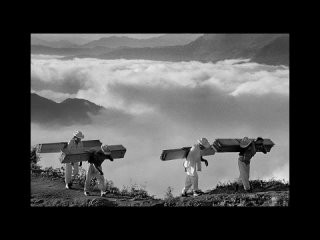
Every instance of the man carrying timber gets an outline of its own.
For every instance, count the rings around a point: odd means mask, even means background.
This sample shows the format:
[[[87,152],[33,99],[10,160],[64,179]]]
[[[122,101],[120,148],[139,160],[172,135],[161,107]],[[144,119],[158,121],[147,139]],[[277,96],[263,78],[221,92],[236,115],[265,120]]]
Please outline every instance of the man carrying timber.
[[[87,171],[85,183],[84,188],[84,193],[87,197],[89,194],[88,190],[90,185],[91,180],[94,176],[97,179],[99,188],[101,192],[101,196],[105,196],[106,192],[105,191],[105,183],[104,174],[103,174],[101,165],[105,159],[110,159],[108,160],[113,161],[113,157],[112,157],[107,145],[102,145],[101,148],[97,149],[89,150],[90,154],[88,162],[89,163],[89,167]]]
[[[184,197],[187,196],[187,191],[192,187],[193,192],[193,196],[199,196],[202,192],[198,188],[198,176],[197,171],[201,171],[201,161],[205,162],[206,166],[208,166],[208,162],[207,160],[202,158],[203,150],[206,148],[211,148],[214,146],[211,146],[206,138],[202,138],[202,139],[197,141],[197,143],[192,146],[183,165],[184,165],[186,173],[185,187],[182,190],[182,194],[180,195]]]
[[[236,184],[235,190],[238,191],[239,185],[243,185],[246,192],[252,192],[252,187],[251,187],[249,182],[250,166],[250,162],[252,158],[256,153],[259,147],[264,154],[268,153],[263,143],[263,138],[259,137],[255,140],[251,140],[247,137],[245,137],[241,140],[240,145],[241,149],[239,153],[238,163],[240,175]]]
[[[65,179],[66,189],[71,189],[72,185],[72,180],[78,175],[79,169],[79,163],[77,162],[73,163],[66,163],[65,166]],[[84,136],[81,131],[76,131],[74,134],[72,139],[68,142],[67,149],[73,151],[77,151],[81,152],[83,149],[83,142],[80,140],[84,138]],[[73,179],[72,177],[73,174]]]

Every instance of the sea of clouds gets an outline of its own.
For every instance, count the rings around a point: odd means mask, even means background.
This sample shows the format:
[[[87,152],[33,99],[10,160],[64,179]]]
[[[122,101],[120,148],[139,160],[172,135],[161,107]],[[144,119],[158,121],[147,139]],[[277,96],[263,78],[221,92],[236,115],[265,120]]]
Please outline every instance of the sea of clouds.
[[[211,143],[216,138],[241,138],[245,136],[271,138],[276,144],[269,154],[256,153],[251,165],[251,179],[267,179],[272,177],[289,180],[289,68],[284,66],[270,66],[253,63],[248,60],[227,60],[215,63],[201,63],[196,61],[184,62],[174,62],[143,60],[105,60],[89,58],[66,60],[62,60],[57,57],[33,56],[31,58],[31,91],[57,102],[70,97],[84,98],[107,109],[100,114],[92,117],[92,124],[84,125],[44,127],[40,124],[31,123],[31,144],[50,142],[68,141],[75,130],[81,130],[87,139],[98,139],[107,144],[122,144],[128,149],[124,159],[118,159],[112,162],[107,161],[102,164],[106,178],[111,180],[119,187],[133,183],[144,185],[149,192],[159,197],[163,197],[168,186],[174,187],[173,195],[179,194],[184,184],[185,173],[182,164],[183,160],[160,161],[161,150],[191,146],[200,138],[205,136]],[[236,153],[218,153],[213,156],[208,156],[209,165],[199,173],[199,187],[204,190],[211,189],[220,181],[231,181],[239,176]],[[41,161],[44,166],[61,167],[56,154],[41,154]]]

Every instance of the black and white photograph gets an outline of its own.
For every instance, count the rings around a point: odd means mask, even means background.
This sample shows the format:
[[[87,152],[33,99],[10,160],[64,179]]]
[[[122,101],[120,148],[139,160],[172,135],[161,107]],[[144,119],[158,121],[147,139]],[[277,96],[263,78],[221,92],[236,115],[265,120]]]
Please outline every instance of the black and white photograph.
[[[30,167],[31,194],[30,207],[36,207],[164,207],[168,208],[235,207],[249,208],[278,207],[285,208],[290,206],[289,115],[289,33],[158,33],[31,33],[30,106],[31,110],[30,129],[31,154]]]

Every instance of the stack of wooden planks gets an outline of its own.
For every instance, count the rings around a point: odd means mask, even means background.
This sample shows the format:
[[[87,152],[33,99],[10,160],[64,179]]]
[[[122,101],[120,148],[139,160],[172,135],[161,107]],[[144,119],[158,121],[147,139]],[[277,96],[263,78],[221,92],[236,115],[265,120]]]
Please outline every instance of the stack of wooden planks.
[[[56,143],[48,143],[38,144],[36,145],[37,149],[37,153],[49,153],[60,152],[61,150],[66,148],[68,144],[67,142],[60,142]],[[100,140],[85,140],[87,141],[82,141],[84,149],[84,150],[88,150],[92,148],[93,147],[101,147],[102,143],[101,144]]]
[[[240,143],[241,139],[237,138],[233,139],[229,138],[219,138],[214,141],[212,145],[213,146],[217,149],[217,152],[239,152],[241,148],[240,147]],[[160,159],[163,161],[171,160],[176,159],[181,159],[186,158],[187,154],[191,148],[192,147],[183,147],[183,148],[163,150]],[[272,147],[275,145],[270,139],[264,139],[263,143],[268,153],[269,152],[270,152]],[[206,156],[213,155],[215,151],[212,149],[204,149],[203,152],[203,156]],[[261,150],[257,148],[257,152],[261,152]],[[252,140],[254,139],[249,139]]]
[[[37,144],[37,153],[50,153],[61,152],[61,155],[59,159],[61,163],[71,163],[75,162],[88,161],[89,157],[89,151],[93,149],[100,149],[100,148],[102,144],[99,140],[85,140],[87,141],[82,141],[83,145],[83,150],[80,151],[75,149],[73,150],[68,150],[67,147],[68,143],[66,142],[49,143]],[[125,146],[119,145],[108,145],[108,148],[111,152],[111,156],[115,159],[124,158],[124,156],[126,152],[126,148],[123,147]]]
[[[79,151],[73,151],[66,149],[62,149],[61,152],[62,152],[59,160],[60,160],[61,163],[70,163],[77,162],[88,161],[90,155],[89,151],[90,150]],[[108,145],[108,148],[111,153],[111,156],[115,159],[124,158],[124,156],[126,152],[126,148],[125,148],[121,145]],[[98,149],[101,147],[94,147],[90,149]]]
[[[243,139],[237,138],[233,139],[229,138],[227,139],[223,139],[219,138],[214,141],[213,144],[219,152],[239,152],[241,148],[240,145],[240,141]],[[268,152],[270,152],[271,148],[275,145],[270,139],[264,139],[263,144]],[[261,150],[257,148],[257,152],[261,152]],[[251,138],[250,140],[255,140]]]

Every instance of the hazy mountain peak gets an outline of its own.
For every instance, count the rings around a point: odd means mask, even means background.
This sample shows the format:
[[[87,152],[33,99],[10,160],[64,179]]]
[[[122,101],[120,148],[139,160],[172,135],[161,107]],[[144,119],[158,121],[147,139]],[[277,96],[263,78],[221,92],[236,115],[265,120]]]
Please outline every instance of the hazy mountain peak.
[[[57,48],[69,48],[78,47],[78,45],[71,42],[67,40],[63,40],[51,41],[44,40],[34,36],[31,36],[31,45],[38,45],[50,47]]]
[[[194,40],[202,34],[164,34],[164,35],[156,37],[141,39],[132,38],[127,36],[118,36],[104,37],[97,40],[92,41],[83,45],[83,47],[94,46],[104,46],[112,48],[127,47],[137,48],[150,47],[160,47],[167,46],[184,45]]]
[[[66,99],[60,103],[57,103],[53,101],[43,97],[35,93],[31,93],[31,121],[37,123],[44,124],[57,123],[65,125],[70,125],[76,123],[87,124],[91,123],[91,119],[88,113],[93,114],[98,114],[100,110],[104,109],[103,107],[95,104],[85,99],[74,98],[70,98]]]

